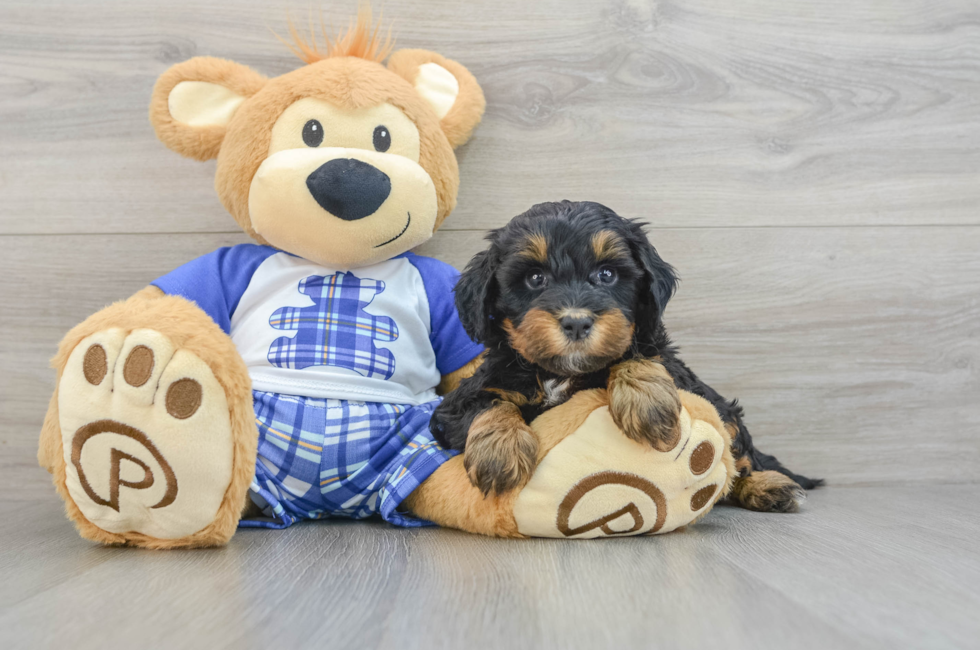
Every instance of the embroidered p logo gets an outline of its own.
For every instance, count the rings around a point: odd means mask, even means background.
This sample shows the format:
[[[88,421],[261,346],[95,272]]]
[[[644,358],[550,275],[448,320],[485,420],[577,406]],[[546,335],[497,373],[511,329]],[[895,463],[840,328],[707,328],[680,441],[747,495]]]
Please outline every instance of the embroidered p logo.
[[[582,535],[598,528],[606,535],[629,534],[642,530],[648,524],[643,515],[654,522],[646,534],[656,534],[664,524],[667,512],[666,500],[662,491],[650,481],[634,474],[611,471],[604,471],[587,477],[576,484],[567,494],[559,506],[557,516],[557,529],[567,537]],[[609,504],[617,501],[627,504],[610,512]]]
[[[269,319],[270,326],[278,330],[297,330],[296,336],[279,338],[272,342],[268,354],[268,362],[279,367],[301,369],[313,366],[331,365],[350,369],[363,376],[390,379],[395,370],[395,358],[389,350],[375,347],[375,341],[391,342],[398,338],[397,324],[389,317],[372,315],[364,311],[375,297],[386,289],[384,282],[359,278],[351,273],[340,272],[329,276],[310,276],[300,281],[298,290],[312,299],[315,305],[307,307],[286,307],[276,310]]]
[[[99,420],[81,427],[73,436],[71,450],[71,461],[77,473],[79,482],[86,495],[96,504],[120,511],[120,489],[145,490],[153,487],[158,480],[165,483],[162,495],[150,508],[154,509],[163,508],[173,503],[177,496],[178,488],[176,477],[172,469],[156,447],[143,432],[130,426],[111,420]],[[108,458],[93,459],[86,463],[91,471],[93,464],[108,465],[108,475],[104,470],[92,472],[93,476],[88,476],[83,468],[83,452],[87,443],[102,435],[120,436],[127,440],[126,445],[133,454],[111,445],[97,445],[101,447],[108,446]],[[105,457],[105,449],[99,449],[96,454]],[[101,490],[96,490],[90,478],[95,480]],[[124,472],[131,477],[125,479]],[[136,468],[135,477],[132,468]]]

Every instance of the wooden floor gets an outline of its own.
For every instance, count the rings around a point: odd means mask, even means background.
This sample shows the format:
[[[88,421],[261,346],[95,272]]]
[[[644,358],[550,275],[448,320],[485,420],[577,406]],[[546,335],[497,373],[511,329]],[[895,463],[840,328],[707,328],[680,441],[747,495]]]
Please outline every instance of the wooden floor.
[[[214,164],[182,160],[157,142],[145,116],[152,82],[170,65],[198,54],[232,58],[273,76],[299,65],[268,30],[284,31],[284,6],[304,16],[309,3],[256,0],[0,0],[0,495],[0,646],[110,646],[124,640],[148,646],[580,647],[977,647],[980,571],[977,561],[980,478],[980,7],[976,0],[670,0],[386,0],[382,5],[400,46],[432,48],[469,66],[484,87],[489,105],[483,125],[459,154],[462,179],[458,208],[423,251],[460,267],[483,246],[482,234],[538,201],[564,198],[597,200],[649,224],[652,241],[684,279],[665,316],[690,365],[723,394],[741,399],[757,443],[797,471],[829,479],[800,515],[775,517],[722,508],[694,530],[661,538],[604,543],[496,542],[443,531],[400,531],[378,524],[329,523],[276,533],[241,532],[224,551],[158,554],[94,548],[74,535],[35,456],[37,434],[55,378],[46,365],[63,333],[89,314],[196,256],[244,239],[213,193]],[[355,0],[322,2],[328,23],[345,25]]]
[[[228,547],[217,551],[158,552],[102,548],[80,541],[54,498],[0,503],[0,623],[4,648],[349,648],[645,648],[817,648],[976,648],[980,632],[980,522],[976,515],[980,486],[933,486],[922,488],[830,488],[812,493],[805,511],[796,515],[764,515],[721,506],[697,527],[660,537],[593,541],[538,540],[515,543],[445,530],[402,530],[381,523],[313,522],[282,531],[239,531]]]

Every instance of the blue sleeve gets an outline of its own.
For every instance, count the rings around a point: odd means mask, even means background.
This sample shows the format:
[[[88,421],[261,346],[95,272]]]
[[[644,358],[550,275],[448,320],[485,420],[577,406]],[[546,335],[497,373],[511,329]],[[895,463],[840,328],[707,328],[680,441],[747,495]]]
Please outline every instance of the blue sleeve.
[[[430,341],[436,357],[437,368],[443,376],[457,370],[471,361],[483,352],[483,346],[473,341],[464,330],[456,309],[453,291],[460,273],[455,268],[438,260],[409,253],[406,257],[420,273],[424,286],[429,305],[430,317]]]
[[[270,247],[251,244],[222,248],[189,262],[152,282],[166,294],[180,296],[194,302],[212,318],[226,333],[230,333],[231,318],[256,269],[269,257],[279,251]]]

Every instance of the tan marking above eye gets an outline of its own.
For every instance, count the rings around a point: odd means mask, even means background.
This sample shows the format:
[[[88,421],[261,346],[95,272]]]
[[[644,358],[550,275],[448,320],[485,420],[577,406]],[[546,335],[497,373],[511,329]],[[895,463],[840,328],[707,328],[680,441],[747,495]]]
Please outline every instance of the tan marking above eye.
[[[548,259],[548,247],[546,238],[541,233],[536,233],[527,237],[524,243],[524,246],[520,254],[543,264],[547,263]]]
[[[626,246],[618,236],[611,231],[601,231],[592,235],[591,244],[595,258],[599,261],[606,260],[628,255],[628,250]]]
[[[383,153],[403,156],[415,162],[420,160],[420,135],[417,127],[403,112],[394,106],[386,103],[362,109],[343,109],[323,100],[308,97],[299,100],[286,108],[273,127],[268,155],[288,149],[310,148],[303,138],[304,127],[313,119],[322,126],[322,138],[315,148],[350,148],[377,151],[374,140],[375,131],[378,126],[384,126],[390,137],[390,146]]]

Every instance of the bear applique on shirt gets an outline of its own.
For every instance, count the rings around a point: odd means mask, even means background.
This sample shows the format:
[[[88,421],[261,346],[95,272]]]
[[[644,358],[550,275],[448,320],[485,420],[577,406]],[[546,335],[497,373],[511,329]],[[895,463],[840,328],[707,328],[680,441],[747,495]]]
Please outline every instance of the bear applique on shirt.
[[[483,347],[469,339],[458,318],[452,293],[459,271],[437,260],[408,253],[376,264],[355,269],[331,269],[266,246],[246,244],[218,250],[197,259],[152,282],[168,295],[179,295],[198,304],[231,337],[248,368],[255,390],[301,396],[417,405],[434,399],[441,376],[455,371],[483,352]]]
[[[398,338],[398,327],[394,320],[386,316],[373,316],[365,309],[386,286],[384,282],[359,278],[351,272],[340,272],[327,276],[312,275],[300,281],[298,291],[312,298],[314,305],[307,307],[283,307],[270,316],[270,326],[280,330],[297,330],[296,336],[276,338],[269,350],[268,359],[271,364],[281,367],[302,369],[317,365],[335,365],[353,370],[363,376],[390,379],[395,370],[395,360],[390,350],[376,346],[375,341],[391,342]]]

